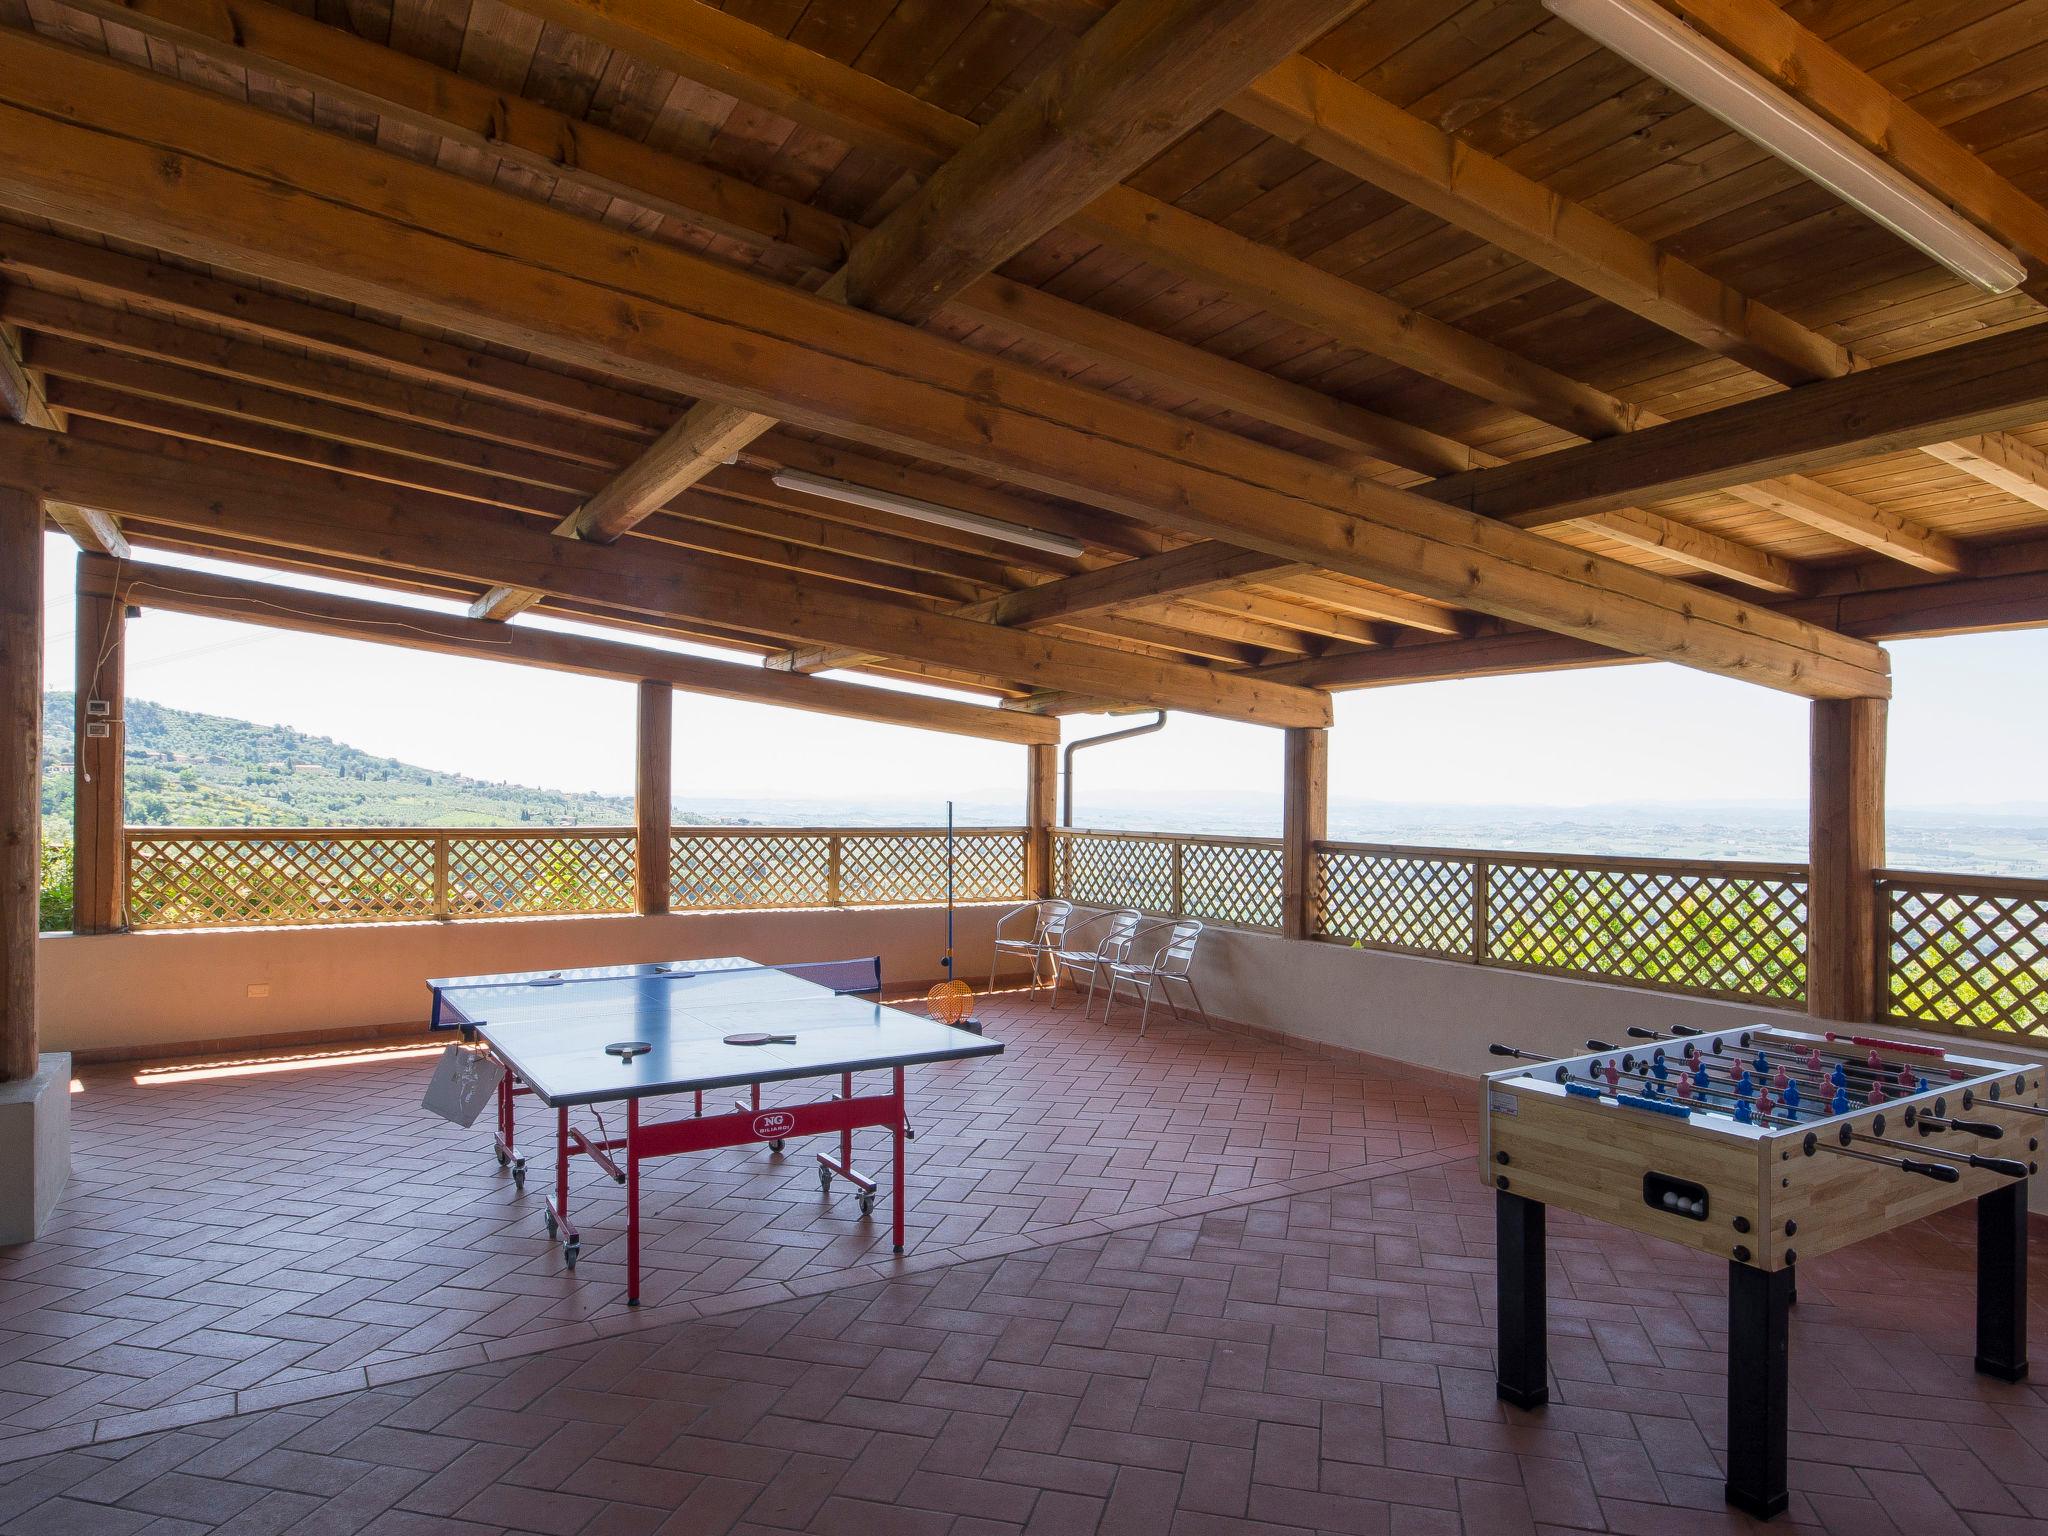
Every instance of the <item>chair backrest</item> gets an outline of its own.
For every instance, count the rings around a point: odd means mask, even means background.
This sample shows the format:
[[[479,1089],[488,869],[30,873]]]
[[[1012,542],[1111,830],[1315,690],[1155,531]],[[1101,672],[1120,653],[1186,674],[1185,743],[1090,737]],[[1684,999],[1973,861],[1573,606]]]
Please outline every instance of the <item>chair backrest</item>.
[[[1120,961],[1129,960],[1135,938],[1144,920],[1142,913],[1127,909],[1114,912],[1109,916],[1104,937],[1098,951],[1109,959]]]
[[[1035,939],[1039,944],[1056,947],[1064,942],[1074,911],[1073,902],[1062,899],[1043,899],[1036,904],[1035,927]]]
[[[1181,919],[1172,923],[1170,931],[1153,956],[1152,966],[1162,975],[1186,977],[1190,971],[1204,923],[1193,919]]]

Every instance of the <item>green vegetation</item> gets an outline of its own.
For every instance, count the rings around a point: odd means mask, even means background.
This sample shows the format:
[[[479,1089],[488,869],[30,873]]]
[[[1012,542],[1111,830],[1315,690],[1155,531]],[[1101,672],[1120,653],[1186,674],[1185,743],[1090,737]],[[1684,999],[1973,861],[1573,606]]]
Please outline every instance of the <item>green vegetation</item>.
[[[577,794],[482,780],[421,768],[287,728],[180,710],[134,699],[126,709],[126,818],[129,825],[223,827],[268,826],[548,826],[629,824],[634,814],[630,797]],[[68,827],[72,811],[72,694],[45,694],[42,807],[46,823]]]
[[[570,793],[478,779],[422,768],[298,731],[130,700],[126,709],[126,822],[132,826],[249,827],[542,827],[630,825],[635,818],[631,797]],[[41,918],[45,930],[70,926],[73,889],[70,832],[73,815],[73,695],[55,692],[44,695],[41,806],[44,823]],[[678,812],[676,824],[708,824],[712,818]]]

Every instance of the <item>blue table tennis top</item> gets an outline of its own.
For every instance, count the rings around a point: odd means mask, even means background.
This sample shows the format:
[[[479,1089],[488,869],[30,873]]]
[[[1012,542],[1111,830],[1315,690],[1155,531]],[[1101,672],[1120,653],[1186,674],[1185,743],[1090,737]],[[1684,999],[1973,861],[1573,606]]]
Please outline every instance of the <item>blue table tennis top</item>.
[[[714,959],[432,980],[434,1027],[469,1027],[549,1106],[582,1104],[998,1054],[1001,1043],[740,958]],[[794,1044],[726,1046],[724,1036],[742,1033],[794,1034]],[[607,1044],[645,1041],[652,1049],[628,1061],[605,1053]]]

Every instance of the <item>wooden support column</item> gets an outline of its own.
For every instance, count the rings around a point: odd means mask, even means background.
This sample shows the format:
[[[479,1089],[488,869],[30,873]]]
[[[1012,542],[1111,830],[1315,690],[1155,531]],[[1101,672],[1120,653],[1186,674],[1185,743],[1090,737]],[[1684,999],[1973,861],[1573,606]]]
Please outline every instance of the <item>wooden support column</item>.
[[[1885,854],[1885,770],[1887,703],[1880,698],[1818,701],[1812,705],[1807,964],[1809,1013],[1818,1018],[1870,1023],[1880,1016],[1876,871],[1883,866]]]
[[[642,915],[664,915],[670,910],[670,899],[673,699],[671,686],[665,682],[641,681],[638,690],[636,802],[638,841],[636,910]]]
[[[75,645],[76,668],[74,734],[74,933],[93,934],[120,931],[125,925],[125,605],[114,593],[115,560],[82,554],[77,561]]]
[[[1025,869],[1025,894],[1041,899],[1054,895],[1054,873],[1052,828],[1057,818],[1058,745],[1053,742],[1026,746],[1027,760]]]
[[[42,700],[42,515],[38,500],[19,491],[0,489],[0,1081],[29,1081],[37,1076],[36,949],[39,926],[40,770]]]
[[[1311,938],[1316,928],[1314,863],[1315,845],[1327,837],[1327,768],[1328,734],[1327,728],[1299,727],[1285,730],[1282,853],[1282,932],[1287,938]]]

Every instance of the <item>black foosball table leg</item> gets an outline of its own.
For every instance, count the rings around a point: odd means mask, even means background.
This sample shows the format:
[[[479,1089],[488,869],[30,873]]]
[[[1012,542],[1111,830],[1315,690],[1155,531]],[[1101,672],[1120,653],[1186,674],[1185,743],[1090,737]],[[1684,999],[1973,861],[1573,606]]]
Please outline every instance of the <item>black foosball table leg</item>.
[[[1978,1261],[1976,1371],[2014,1383],[2027,1375],[2027,1303],[2028,1179],[2017,1179],[1977,1198]]]
[[[1727,1502],[1758,1518],[1769,1519],[1787,1508],[1789,1312],[1796,1279],[1790,1267],[1771,1272],[1732,1260],[1729,1266],[1728,1443]]]
[[[1542,1203],[1500,1189],[1496,1195],[1498,1352],[1497,1394],[1500,1399],[1529,1410],[1548,1401],[1546,1325],[1547,1303],[1545,1268],[1546,1208]]]

